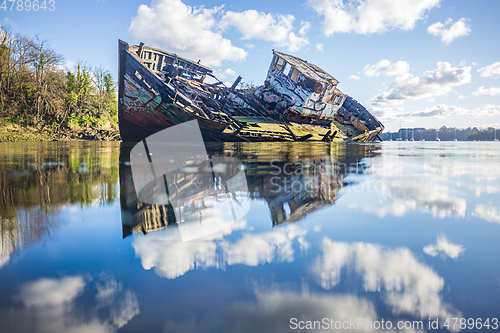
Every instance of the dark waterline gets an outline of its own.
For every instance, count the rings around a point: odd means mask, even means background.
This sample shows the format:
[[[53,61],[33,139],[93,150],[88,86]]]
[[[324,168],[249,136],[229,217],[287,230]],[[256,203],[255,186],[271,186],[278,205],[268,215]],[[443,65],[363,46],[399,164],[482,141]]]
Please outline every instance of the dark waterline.
[[[243,164],[248,191],[239,195],[248,202],[243,219],[230,220],[235,214],[212,208],[228,199],[222,196],[202,207],[199,199],[181,207],[186,220],[176,221],[165,205],[147,205],[138,201],[132,184],[129,159],[130,145],[117,143],[78,142],[0,143],[0,332],[216,332],[287,332],[301,321],[303,325],[319,321],[324,331],[334,331],[325,326],[354,321],[360,324],[359,332],[374,332],[381,322],[423,324],[423,332],[458,331],[461,323],[451,320],[449,328],[429,329],[429,323],[445,324],[447,318],[465,318],[466,330],[477,331],[479,317],[494,332],[500,316],[500,241],[500,146],[498,142],[389,142],[368,145],[308,143],[268,143],[213,144],[206,148],[211,157],[233,158]],[[228,222],[225,228],[191,241],[183,241],[183,228],[201,228],[211,222]],[[198,189],[204,180],[188,178]]]

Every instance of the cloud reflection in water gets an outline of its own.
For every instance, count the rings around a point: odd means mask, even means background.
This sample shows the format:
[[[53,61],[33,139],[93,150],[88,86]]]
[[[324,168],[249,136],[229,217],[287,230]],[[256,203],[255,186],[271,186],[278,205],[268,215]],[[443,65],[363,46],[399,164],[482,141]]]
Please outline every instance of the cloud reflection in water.
[[[453,259],[457,258],[466,250],[462,245],[456,244],[451,243],[444,235],[440,235],[437,240],[437,244],[433,244],[423,247],[423,251],[427,254],[434,257],[441,253]]]
[[[239,332],[244,333],[249,332],[271,332],[275,333],[290,332],[295,323],[299,321],[317,321],[315,332],[349,331],[349,329],[335,329],[335,323],[342,325],[345,321],[349,326],[351,321],[357,324],[359,318],[359,328],[352,331],[365,332],[376,332],[381,330],[375,328],[375,322],[381,320],[374,303],[367,298],[344,294],[333,294],[317,293],[306,290],[298,291],[285,290],[277,285],[273,285],[270,289],[255,288],[255,301],[248,301],[237,303],[217,311],[208,311],[199,316],[190,315],[182,316],[174,316],[167,318],[164,328],[164,332],[182,332],[186,333],[205,332]],[[422,332],[411,328],[399,330],[395,326],[392,331],[409,333],[416,332]],[[290,321],[296,317],[296,321]]]
[[[77,332],[81,333],[90,332],[94,333],[104,332],[111,333],[126,325],[131,319],[140,313],[138,298],[133,291],[123,289],[123,285],[119,283],[110,276],[102,275],[96,281],[97,292],[95,299],[97,305],[83,308],[80,303],[82,297],[86,298],[95,291],[90,279],[78,275],[59,278],[42,278],[33,282],[29,282],[22,285],[19,294],[14,298],[25,307],[14,307],[0,312],[0,320],[2,324],[2,331],[9,332],[45,332],[58,333]]]
[[[368,171],[356,179],[360,182],[365,198],[363,204],[353,200],[349,207],[373,214],[381,218],[392,215],[398,217],[404,216],[413,211],[428,213],[434,217],[442,219],[452,217],[465,218],[467,214],[467,207],[484,196],[491,196],[499,193],[500,185],[500,178],[498,172],[498,150],[472,144],[463,143],[458,150],[456,145],[444,143],[437,145],[416,142],[402,145],[395,143],[385,143],[382,157],[368,160]],[[483,204],[476,208],[475,216],[485,216],[491,219],[491,208],[487,214]]]
[[[142,267],[148,270],[154,268],[157,275],[170,279],[174,279],[183,275],[187,272],[196,268],[207,268],[211,267],[220,268],[226,265],[242,264],[249,266],[254,266],[275,261],[284,262],[292,262],[295,254],[292,245],[295,239],[304,250],[308,245],[304,238],[307,231],[295,225],[291,224],[263,233],[245,233],[238,241],[230,242],[221,239],[237,230],[244,229],[247,221],[240,221],[221,231],[210,235],[200,240],[185,242],[180,242],[177,228],[167,228],[151,232],[147,235],[136,234],[132,244],[138,257],[141,258]]]
[[[417,260],[414,254],[407,248],[388,249],[380,245],[361,242],[354,243],[338,242],[325,238],[322,245],[323,255],[317,259],[312,269],[323,289],[331,289],[341,282],[341,270],[352,268],[362,277],[364,291],[369,292],[382,292],[384,302],[392,308],[395,315],[407,313],[421,318],[434,317],[444,318],[460,316],[458,312],[449,305],[443,302],[441,295],[444,285],[444,280],[433,269]]]
[[[500,225],[500,207],[491,205],[492,204],[477,204],[474,211],[473,215],[489,222],[495,223],[499,223]]]

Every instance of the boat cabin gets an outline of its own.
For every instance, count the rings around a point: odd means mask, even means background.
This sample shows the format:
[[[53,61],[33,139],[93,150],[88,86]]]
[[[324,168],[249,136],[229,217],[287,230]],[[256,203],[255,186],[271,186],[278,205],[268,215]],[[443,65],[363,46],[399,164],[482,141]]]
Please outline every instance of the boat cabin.
[[[172,53],[149,47],[144,46],[143,42],[138,46],[130,46],[130,49],[135,52],[145,66],[154,71],[159,72],[168,77],[179,76],[189,80],[197,81],[203,83],[203,82],[207,75],[213,77],[212,69],[200,64],[200,61],[195,62]]]
[[[305,117],[333,120],[337,112],[345,101],[346,97],[337,87],[339,81],[323,70],[315,65],[296,57],[273,50],[273,59],[268,71],[266,81],[272,88],[276,92],[280,95],[277,99],[282,99],[294,105],[291,110]],[[263,98],[268,102],[278,97],[264,94]]]

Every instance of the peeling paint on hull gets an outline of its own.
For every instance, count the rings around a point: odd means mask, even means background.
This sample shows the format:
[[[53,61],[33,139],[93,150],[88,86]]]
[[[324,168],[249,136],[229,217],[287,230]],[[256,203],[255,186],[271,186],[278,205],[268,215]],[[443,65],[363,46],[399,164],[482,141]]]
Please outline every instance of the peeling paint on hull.
[[[210,75],[211,69],[160,50],[134,46],[130,50],[127,43],[119,41],[119,123],[122,140],[129,142],[138,142],[155,133],[169,127],[191,120],[197,119],[205,141],[347,141],[368,142],[375,141],[383,128],[371,131],[365,131],[355,136],[346,134],[337,126],[327,123],[310,124],[283,117],[265,106],[254,96],[245,95],[239,91],[211,84],[204,84],[202,80],[186,79],[180,75],[169,78],[162,70],[165,66],[168,57],[181,59],[186,67],[192,65],[191,72],[199,76]],[[144,52],[150,52],[146,59],[140,57]],[[294,87],[300,93],[300,88]]]

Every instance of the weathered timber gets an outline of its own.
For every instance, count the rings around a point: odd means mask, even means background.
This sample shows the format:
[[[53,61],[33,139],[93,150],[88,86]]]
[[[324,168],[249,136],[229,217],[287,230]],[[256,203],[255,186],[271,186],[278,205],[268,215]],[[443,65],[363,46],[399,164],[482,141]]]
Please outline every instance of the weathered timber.
[[[191,120],[197,120],[205,140],[216,141],[344,141],[370,142],[377,140],[384,127],[381,123],[356,101],[343,94],[336,88],[338,81],[318,67],[295,57],[274,51],[274,56],[265,84],[255,91],[237,89],[241,76],[228,88],[214,76],[211,69],[201,64],[171,53],[141,45],[129,47],[125,42],[119,41],[119,121],[121,137],[125,141],[137,142],[163,129]],[[342,103],[347,100],[351,103],[344,108]],[[206,77],[213,79],[213,83],[205,82]]]

